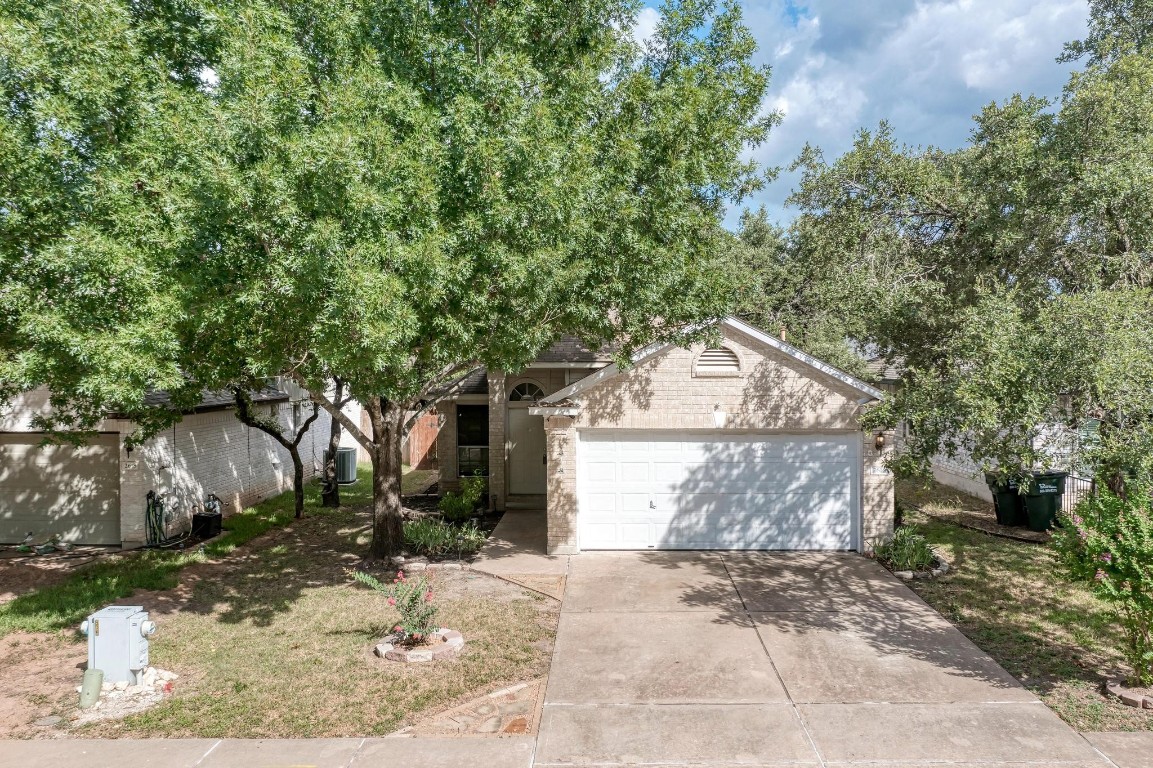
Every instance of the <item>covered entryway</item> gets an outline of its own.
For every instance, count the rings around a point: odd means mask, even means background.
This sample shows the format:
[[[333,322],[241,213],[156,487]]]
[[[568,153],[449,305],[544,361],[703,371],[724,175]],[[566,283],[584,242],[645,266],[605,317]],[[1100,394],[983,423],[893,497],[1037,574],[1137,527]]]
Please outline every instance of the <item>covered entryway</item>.
[[[37,542],[57,533],[64,541],[88,545],[121,545],[119,438],[118,434],[99,434],[83,446],[59,445],[41,445],[44,435],[40,433],[0,433],[0,543],[21,542],[30,531]]]
[[[508,495],[513,496],[533,496],[546,494],[546,441],[542,417],[530,414],[529,410],[545,392],[540,386],[531,382],[524,382],[513,389],[509,397],[507,416],[508,449],[507,456]]]
[[[859,496],[860,438],[855,434],[782,435],[667,432],[620,432],[587,430],[580,432],[578,458],[578,515],[579,547],[583,550],[606,549],[848,550],[858,547],[860,506]]]

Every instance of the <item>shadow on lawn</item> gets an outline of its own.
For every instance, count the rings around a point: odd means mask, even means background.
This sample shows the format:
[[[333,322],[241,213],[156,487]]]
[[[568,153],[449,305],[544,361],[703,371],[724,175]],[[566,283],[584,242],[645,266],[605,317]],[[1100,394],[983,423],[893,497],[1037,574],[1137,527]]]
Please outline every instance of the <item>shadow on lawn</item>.
[[[339,571],[360,558],[352,553],[365,549],[355,543],[358,535],[370,522],[366,514],[358,521],[354,510],[367,506],[371,493],[371,472],[362,466],[358,483],[342,488],[342,509],[333,511],[319,506],[319,487],[311,483],[306,491],[305,517],[294,521],[291,491],[273,498],[226,519],[224,534],[204,544],[204,551],[156,549],[125,552],[77,569],[66,581],[19,596],[0,607],[0,636],[13,631],[46,632],[75,628],[87,615],[109,604],[140,604],[157,613],[187,610],[213,612],[225,604],[220,620],[265,622],[290,607],[304,588],[348,579]],[[245,547],[252,539],[274,532],[257,546]],[[291,523],[292,528],[275,533]]]

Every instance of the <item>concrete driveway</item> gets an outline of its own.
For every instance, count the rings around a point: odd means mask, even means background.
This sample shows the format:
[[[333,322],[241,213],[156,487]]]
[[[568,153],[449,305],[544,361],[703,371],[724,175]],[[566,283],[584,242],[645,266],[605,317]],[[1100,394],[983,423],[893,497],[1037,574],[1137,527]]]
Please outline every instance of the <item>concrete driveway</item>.
[[[1112,764],[904,585],[872,561],[850,554],[744,553],[587,553],[572,558],[534,765],[879,766],[909,768],[924,766],[1100,766]]]

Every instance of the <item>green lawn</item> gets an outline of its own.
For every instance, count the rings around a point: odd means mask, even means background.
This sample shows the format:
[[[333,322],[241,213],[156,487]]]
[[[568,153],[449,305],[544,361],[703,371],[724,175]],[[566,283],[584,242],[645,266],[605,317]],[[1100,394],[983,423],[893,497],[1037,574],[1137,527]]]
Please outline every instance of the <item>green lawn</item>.
[[[136,589],[151,590],[170,589],[176,585],[180,571],[191,564],[204,562],[227,555],[240,546],[274,528],[282,527],[294,518],[293,497],[290,491],[224,519],[225,532],[204,546],[203,550],[137,550],[111,556],[78,570],[62,583],[29,593],[0,606],[0,638],[14,631],[43,632],[75,627],[91,612],[119,599],[127,597]],[[342,488],[342,503],[348,506],[363,506],[371,499],[371,469],[366,465],[360,465],[360,482]],[[332,510],[321,507],[319,485],[311,482],[306,489],[306,516],[331,515]]]
[[[951,573],[942,579],[911,583],[920,595],[1076,729],[1086,731],[1153,730],[1153,712],[1139,711],[1101,695],[1102,678],[1124,668],[1118,648],[1119,628],[1107,606],[1082,587],[1060,580],[1054,555],[1048,546],[994,537],[916,512],[909,512],[905,522],[914,523],[952,565]],[[898,499],[908,507],[934,503],[939,508],[957,503],[956,492],[937,485],[927,493],[909,483],[898,483]]]
[[[370,649],[399,618],[381,595],[351,582],[349,568],[370,568],[381,578],[391,578],[392,570],[363,560],[371,535],[371,469],[361,466],[357,484],[342,487],[342,507],[336,511],[319,507],[318,487],[309,487],[304,519],[293,520],[289,493],[226,520],[231,531],[202,553],[140,552],[113,558],[75,574],[65,583],[24,596],[0,608],[5,631],[36,632],[21,639],[24,655],[51,651],[69,667],[84,660],[84,642],[73,629],[85,614],[115,598],[131,596],[149,609],[160,628],[151,645],[151,664],[180,674],[174,693],[151,710],[119,720],[80,726],[68,724],[76,711],[75,680],[37,695],[35,717],[53,714],[65,717],[56,734],[85,737],[200,737],[281,738],[385,735],[435,712],[505,686],[542,677],[547,672],[560,604],[499,579],[465,571],[440,572],[429,580],[440,610],[438,624],[460,630],[468,643],[460,658],[434,664],[403,665],[376,659]],[[23,722],[4,724],[8,736],[45,735]],[[0,668],[0,685],[9,684]]]

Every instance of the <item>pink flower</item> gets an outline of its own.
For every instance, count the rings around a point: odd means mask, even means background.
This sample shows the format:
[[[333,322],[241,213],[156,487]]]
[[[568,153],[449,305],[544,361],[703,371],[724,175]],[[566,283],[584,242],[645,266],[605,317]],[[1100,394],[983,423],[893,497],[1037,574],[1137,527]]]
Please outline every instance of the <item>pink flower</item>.
[[[1110,552],[1106,552],[1100,555],[1100,560],[1108,564],[1112,562],[1112,556]]]
[[[394,597],[390,597],[388,598],[387,599],[387,603],[390,607],[394,607],[395,606],[397,602],[395,598]]]
[[[425,594],[424,598],[426,603],[431,603],[433,599],[433,593],[430,591]]]
[[[1098,569],[1094,577],[1095,581],[1100,582],[1104,581],[1105,577],[1104,570]]]

